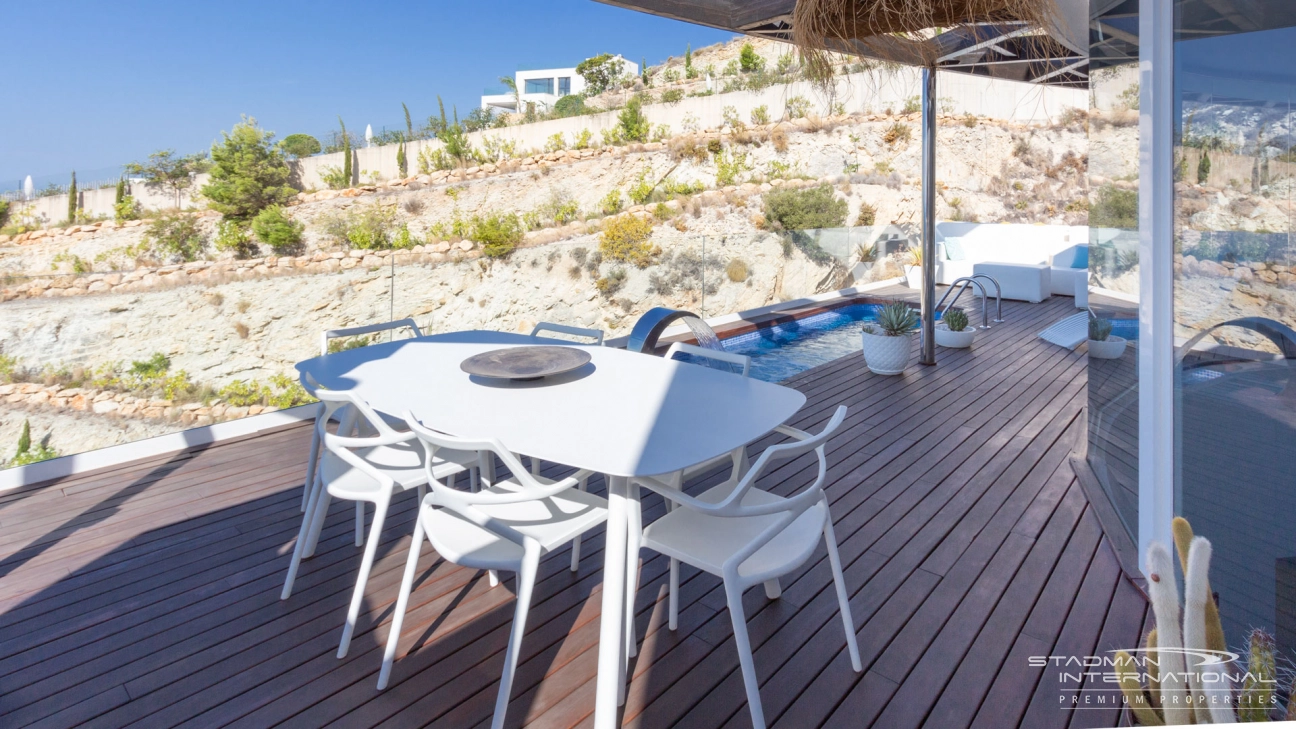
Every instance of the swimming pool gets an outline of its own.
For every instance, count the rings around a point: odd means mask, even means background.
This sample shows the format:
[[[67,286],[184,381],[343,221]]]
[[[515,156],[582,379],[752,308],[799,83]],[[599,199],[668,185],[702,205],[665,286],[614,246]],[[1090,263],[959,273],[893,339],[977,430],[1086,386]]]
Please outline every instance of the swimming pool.
[[[723,346],[728,351],[752,357],[751,376],[765,381],[778,382],[806,370],[860,350],[860,326],[862,322],[875,320],[880,304],[856,303],[722,339]]]

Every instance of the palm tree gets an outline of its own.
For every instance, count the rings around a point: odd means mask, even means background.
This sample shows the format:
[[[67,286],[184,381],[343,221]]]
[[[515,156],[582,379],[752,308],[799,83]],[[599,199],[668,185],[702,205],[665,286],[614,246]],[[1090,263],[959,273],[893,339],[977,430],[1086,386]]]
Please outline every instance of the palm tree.
[[[515,78],[511,77],[499,77],[499,81],[507,87],[513,94],[515,102],[515,113],[521,113],[521,106],[520,95]]]

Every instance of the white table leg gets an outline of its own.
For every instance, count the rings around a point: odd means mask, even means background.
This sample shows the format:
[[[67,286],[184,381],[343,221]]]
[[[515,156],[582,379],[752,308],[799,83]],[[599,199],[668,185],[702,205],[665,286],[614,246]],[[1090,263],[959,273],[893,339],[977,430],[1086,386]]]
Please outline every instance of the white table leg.
[[[624,641],[624,622],[627,552],[627,478],[608,476],[608,493],[609,509],[606,530],[605,556],[596,699],[594,722],[596,729],[611,729],[615,727],[625,678]]]

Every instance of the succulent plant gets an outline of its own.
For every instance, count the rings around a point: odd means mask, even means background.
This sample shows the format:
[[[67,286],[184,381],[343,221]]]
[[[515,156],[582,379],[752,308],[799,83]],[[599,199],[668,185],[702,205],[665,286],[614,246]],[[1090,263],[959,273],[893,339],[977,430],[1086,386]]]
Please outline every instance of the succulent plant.
[[[917,267],[921,267],[923,264],[923,253],[921,248],[910,248],[906,250],[907,261],[907,265]]]
[[[1106,341],[1112,332],[1113,326],[1110,320],[1092,316],[1089,319],[1089,339],[1093,341]]]
[[[876,316],[876,324],[885,336],[905,336],[917,325],[917,316],[912,308],[903,302],[897,301],[881,307]]]
[[[958,332],[964,331],[968,327],[969,321],[966,313],[959,309],[952,309],[944,313],[942,320],[949,331]]]

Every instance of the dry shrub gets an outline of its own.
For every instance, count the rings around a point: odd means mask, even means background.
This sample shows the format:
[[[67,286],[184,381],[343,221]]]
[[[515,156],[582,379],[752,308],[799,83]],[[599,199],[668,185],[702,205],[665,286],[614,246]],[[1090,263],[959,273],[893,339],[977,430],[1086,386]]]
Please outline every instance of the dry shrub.
[[[674,160],[691,160],[700,164],[708,160],[708,151],[706,145],[695,134],[687,134],[672,139],[669,143],[669,149]]]
[[[750,275],[749,269],[746,263],[739,259],[732,259],[726,267],[726,274],[729,280],[736,283],[740,283],[746,281]]]
[[[781,126],[777,126],[769,132],[769,138],[771,143],[777,152],[786,152],[788,148],[788,136],[786,130]]]
[[[897,120],[889,126],[885,131],[883,135],[883,141],[889,145],[893,145],[899,142],[909,142],[912,138],[912,129],[906,124]]]
[[[235,322],[234,327],[237,334],[241,339],[246,339],[249,337],[250,331],[247,325],[242,322]]]

